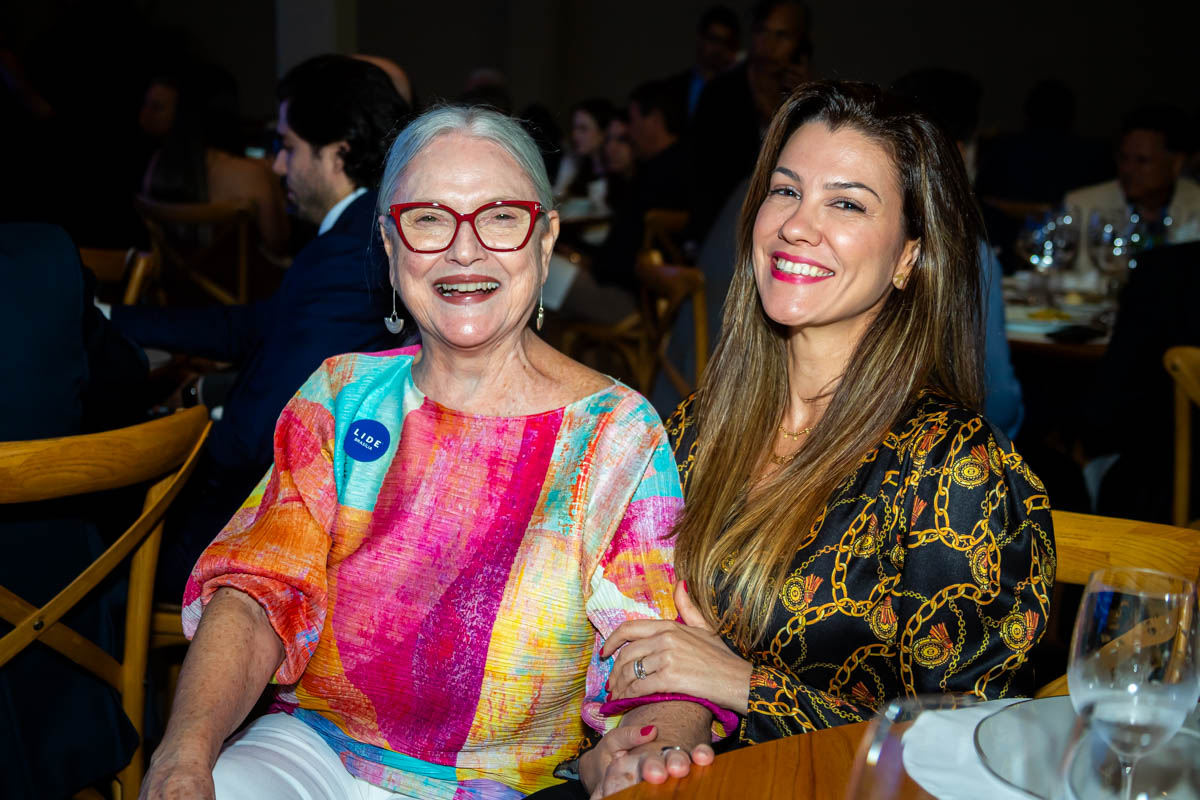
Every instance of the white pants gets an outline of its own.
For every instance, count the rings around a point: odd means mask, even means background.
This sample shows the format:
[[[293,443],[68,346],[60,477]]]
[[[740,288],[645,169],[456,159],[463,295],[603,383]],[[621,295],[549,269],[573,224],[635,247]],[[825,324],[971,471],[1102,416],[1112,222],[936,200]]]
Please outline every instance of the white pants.
[[[217,800],[273,800],[280,798],[303,800],[393,800],[397,795],[349,774],[338,755],[317,732],[304,723],[284,713],[273,713],[260,718],[226,744],[219,757],[213,771]]]

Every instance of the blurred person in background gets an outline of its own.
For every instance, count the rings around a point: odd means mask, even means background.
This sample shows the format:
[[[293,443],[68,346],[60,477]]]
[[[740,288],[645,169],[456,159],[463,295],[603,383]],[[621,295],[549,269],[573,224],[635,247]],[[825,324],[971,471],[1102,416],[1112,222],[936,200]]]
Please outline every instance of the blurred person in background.
[[[1059,79],[1042,79],[1031,88],[1024,101],[1024,128],[1017,132],[998,135],[980,144],[977,185],[980,197],[1039,203],[1057,203],[1069,189],[1100,180],[1111,173],[1111,154],[1103,142],[1083,137],[1074,131],[1077,103],[1074,91]]]
[[[143,399],[148,365],[142,350],[119,334],[93,303],[95,278],[80,262],[78,251],[66,232],[57,226],[35,223],[0,224],[0,272],[5,278],[5,290],[0,297],[0,335],[9,345],[0,350],[0,381],[7,389],[0,397],[0,441],[40,439],[98,432],[144,421]],[[0,668],[0,795],[8,800],[41,800],[66,797],[109,776],[127,764],[137,744],[137,733],[124,715],[117,693],[105,682],[37,642]],[[142,498],[119,492],[3,506],[0,523],[5,555],[0,561],[0,585],[39,605],[50,600],[102,553],[110,540],[138,515]],[[100,590],[66,615],[63,622],[119,658],[119,630],[114,615],[117,593]],[[0,621],[0,636],[12,627]]]
[[[1082,415],[1084,424],[1080,434],[1088,456],[1099,470],[1096,512],[1104,515],[1166,523],[1172,523],[1175,429],[1173,408],[1175,384],[1163,365],[1164,351],[1175,346],[1200,346],[1200,315],[1194,310],[1200,294],[1200,241],[1157,248],[1143,254],[1124,288],[1111,339],[1097,367]],[[1200,516],[1196,493],[1196,469],[1192,469],[1191,518]],[[1200,463],[1200,438],[1192,435],[1192,464]]]
[[[688,130],[689,159],[693,174],[704,176],[693,188],[693,199],[690,204],[689,238],[700,242],[707,234],[709,226],[731,191],[753,168],[766,127],[785,96],[797,85],[810,77],[811,39],[811,15],[806,4],[795,0],[763,0],[754,6],[751,16],[751,33],[748,57],[743,63],[714,78],[705,86]]]
[[[636,165],[635,158],[629,133],[629,120],[627,110],[616,110],[605,131],[603,150],[603,160],[606,179],[606,202],[612,212],[617,213],[627,204],[630,196]]]
[[[1172,106],[1157,105],[1131,110],[1122,120],[1116,155],[1117,179],[1070,191],[1065,195],[1064,205],[1079,209],[1084,224],[1090,224],[1093,212],[1121,210],[1138,215],[1145,226],[1145,236],[1150,244],[1183,243],[1200,239],[1200,184],[1181,175],[1192,145],[1187,114]],[[1095,273],[1100,267],[1091,261],[1087,247],[1079,249],[1076,272]]]
[[[631,314],[637,306],[636,256],[642,245],[646,211],[657,208],[681,208],[686,204],[688,180],[685,155],[680,142],[684,122],[683,99],[664,81],[652,81],[639,86],[630,94],[628,134],[636,165],[628,201],[613,217],[611,228],[590,271],[580,271],[566,296],[562,309],[567,316],[607,323],[615,322]]]
[[[350,57],[377,66],[387,74],[397,92],[413,110],[417,107],[414,97],[415,97],[411,82],[405,70],[393,60],[380,56],[364,54],[354,54]]]
[[[506,76],[496,68],[477,68],[469,75],[456,102],[466,105],[475,105],[487,107],[505,114],[511,114],[513,110],[513,103]]]
[[[328,55],[311,58],[290,70],[279,83],[279,133],[282,146],[274,161],[275,172],[286,179],[288,197],[299,217],[318,226],[318,236],[298,253],[276,292],[266,300],[249,305],[189,309],[115,305],[110,314],[117,328],[143,346],[233,362],[238,375],[224,398],[206,395],[204,379],[191,382],[184,396],[224,410],[206,443],[203,457],[167,519],[158,574],[158,595],[176,602],[197,556],[227,521],[272,462],[274,422],[290,397],[322,360],[338,353],[379,350],[398,345],[402,339],[385,327],[384,318],[397,312],[387,284],[382,246],[373,230],[376,189],[388,143],[407,119],[409,108],[383,71],[370,64],[342,56]]]
[[[710,80],[733,67],[737,59],[741,28],[737,14],[725,5],[716,5],[708,8],[702,15],[697,29],[694,65],[667,80],[675,90],[681,92],[684,98],[687,118],[691,119],[695,113],[703,90]]]
[[[982,314],[984,322],[984,415],[1011,439],[1016,437],[1024,417],[1021,387],[1012,365],[1005,327],[1005,314],[1001,266],[987,239],[979,238],[978,246],[983,302]],[[931,68],[908,73],[895,82],[892,90],[907,98],[942,129],[957,146],[969,176],[974,174],[982,88],[978,81],[962,72],[940,68]]]
[[[168,203],[253,203],[256,225],[262,244],[270,254],[283,256],[291,233],[279,180],[265,161],[241,156],[244,149],[237,116],[236,86],[232,77],[216,66],[197,64],[153,78],[146,92],[138,119],[142,131],[160,143],[152,155],[143,178],[142,192],[156,201]]]
[[[576,104],[572,107],[570,116],[569,151],[560,161],[553,187],[554,195],[559,202],[567,198],[588,198],[592,200],[593,210],[601,214],[605,209],[603,202],[605,172],[603,158],[604,134],[614,113],[613,105],[603,98],[592,98]]]

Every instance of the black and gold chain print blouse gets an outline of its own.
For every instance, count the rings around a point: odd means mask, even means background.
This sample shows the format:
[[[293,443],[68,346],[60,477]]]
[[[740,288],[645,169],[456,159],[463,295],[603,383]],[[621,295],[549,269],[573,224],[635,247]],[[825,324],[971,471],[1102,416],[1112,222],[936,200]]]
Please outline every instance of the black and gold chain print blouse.
[[[1027,654],[1044,632],[1055,568],[1055,553],[1050,508],[1044,486],[1005,437],[978,415],[932,392],[924,392],[909,417],[899,422],[838,487],[810,532],[797,546],[791,572],[775,599],[769,631],[761,645],[741,654],[753,664],[748,713],[737,732],[740,743],[753,743],[869,718],[884,700],[906,695],[968,691],[988,700],[1030,693]],[[667,423],[686,494],[697,447],[688,398]],[[722,611],[729,597],[717,596]]]

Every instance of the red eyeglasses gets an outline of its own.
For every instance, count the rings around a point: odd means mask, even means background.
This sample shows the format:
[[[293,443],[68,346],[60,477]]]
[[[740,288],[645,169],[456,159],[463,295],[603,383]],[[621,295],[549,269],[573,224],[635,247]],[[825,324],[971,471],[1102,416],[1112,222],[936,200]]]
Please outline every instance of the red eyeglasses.
[[[538,215],[544,208],[537,201],[502,200],[486,203],[469,214],[462,214],[443,204],[431,202],[400,203],[391,205],[388,210],[396,224],[402,240],[411,251],[425,254],[443,252],[450,247],[462,223],[469,223],[481,245],[491,251],[503,252],[520,250],[529,242]]]

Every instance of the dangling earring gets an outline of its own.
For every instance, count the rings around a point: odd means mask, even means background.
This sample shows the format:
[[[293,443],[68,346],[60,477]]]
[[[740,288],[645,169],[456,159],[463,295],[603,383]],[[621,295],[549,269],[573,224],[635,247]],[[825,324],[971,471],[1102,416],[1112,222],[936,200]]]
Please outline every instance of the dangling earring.
[[[539,304],[535,324],[536,330],[540,332],[542,329],[544,321],[544,310],[542,296],[542,290],[539,290]]]
[[[393,294],[393,307],[391,315],[384,318],[385,326],[389,333],[396,335],[402,332],[405,323],[404,319],[399,317],[396,308],[396,293],[394,289]]]

